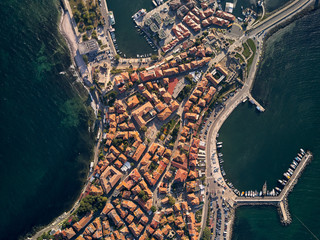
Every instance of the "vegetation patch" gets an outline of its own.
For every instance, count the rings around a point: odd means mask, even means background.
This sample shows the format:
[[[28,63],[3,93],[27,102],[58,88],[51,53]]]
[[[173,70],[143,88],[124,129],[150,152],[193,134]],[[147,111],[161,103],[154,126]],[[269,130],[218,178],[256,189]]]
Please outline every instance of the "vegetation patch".
[[[245,62],[245,61],[242,55],[238,53],[237,52],[235,56],[238,60],[239,58],[240,64],[241,64]]]
[[[251,53],[251,52],[247,44],[248,43],[245,43],[241,46],[243,46],[243,50],[242,55],[247,59],[250,57]]]
[[[103,25],[100,9],[97,2],[93,0],[89,0],[84,3],[84,1],[82,0],[69,0],[70,4],[73,14],[73,16],[77,24],[78,29],[80,33],[91,30],[95,28],[99,25]]]
[[[247,42],[247,43],[249,46],[252,52],[252,54],[250,58],[248,59],[247,64],[247,73],[249,73],[251,66],[253,62],[254,57],[256,52],[256,48],[255,44],[252,39],[248,39]]]

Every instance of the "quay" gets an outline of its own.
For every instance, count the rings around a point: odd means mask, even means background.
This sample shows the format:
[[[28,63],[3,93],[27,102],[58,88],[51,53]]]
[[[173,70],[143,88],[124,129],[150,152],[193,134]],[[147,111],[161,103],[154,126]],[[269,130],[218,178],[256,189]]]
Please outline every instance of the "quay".
[[[261,112],[264,112],[265,110],[265,108],[256,100],[252,97],[251,93],[249,93],[248,96],[249,101],[254,105],[256,105],[256,109]]]
[[[292,220],[290,214],[288,207],[288,203],[287,198],[288,195],[295,185],[297,183],[298,179],[307,165],[309,164],[313,156],[309,150],[303,157],[291,177],[278,196],[272,196],[250,197],[236,197],[234,206],[257,205],[269,205],[278,207],[278,210],[280,215],[280,219],[283,224],[286,225],[290,224]]]

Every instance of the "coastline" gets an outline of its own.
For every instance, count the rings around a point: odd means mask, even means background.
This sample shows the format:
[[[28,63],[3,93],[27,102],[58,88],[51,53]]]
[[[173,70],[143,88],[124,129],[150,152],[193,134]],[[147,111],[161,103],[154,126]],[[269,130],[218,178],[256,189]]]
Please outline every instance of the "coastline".
[[[77,77],[77,82],[80,82],[82,87],[87,91],[88,95],[90,95],[90,92],[83,82],[81,78],[74,59],[77,54],[76,53],[78,48],[76,43],[73,38],[74,34],[73,29],[67,29],[67,25],[66,21],[69,21],[70,16],[69,16],[67,11],[63,9],[61,2],[59,8],[60,16],[58,22],[58,28],[59,32],[62,36],[66,43],[69,50],[69,54],[71,61],[73,67],[74,65],[74,72]],[[72,214],[74,210],[78,207],[80,203],[81,197],[87,187],[89,182],[90,172],[88,171],[86,179],[77,199],[71,206],[68,211],[63,213],[56,217],[49,223],[45,225],[40,225],[36,226],[29,232],[23,236],[19,237],[19,239],[36,239],[46,232],[53,228],[56,225],[60,224]],[[93,161],[98,158],[98,154],[99,144],[95,144],[92,150],[92,155],[91,160]],[[92,131],[94,131],[95,124],[93,121]],[[93,106],[91,106],[93,110],[94,112]],[[27,237],[31,235],[33,237]],[[100,143],[100,141],[97,142]]]
[[[59,26],[59,31],[64,38],[67,43],[73,65],[75,65],[74,57],[76,56],[77,49],[77,45],[75,45],[70,32],[64,28],[63,24],[66,19],[70,16],[62,9]],[[283,23],[278,24],[276,27],[271,28],[270,32],[263,41],[264,42],[277,31],[298,19],[303,16],[303,14],[311,10],[306,9],[295,15]],[[31,238],[36,238],[48,228],[52,228],[52,224],[58,224],[55,222],[60,221],[61,223],[61,218],[66,218],[68,214],[72,213],[73,209],[75,209],[81,200],[79,199],[74,203],[72,208],[68,213],[64,213],[56,218],[49,224],[37,232],[38,233]],[[229,239],[231,239],[235,217],[235,208],[233,208],[230,219],[231,220],[230,229]],[[257,70],[255,70],[253,80],[251,87],[249,91],[251,92],[255,79],[257,72],[261,66],[259,63]],[[260,53],[261,59],[263,59],[265,49],[264,45]],[[96,144],[94,151],[94,159],[96,159],[96,150],[98,147]],[[89,181],[86,181],[83,188],[81,191],[81,194],[86,187]],[[81,82],[84,88],[88,90],[89,94],[91,93],[84,84],[82,80]],[[75,70],[79,78],[80,78],[78,69]],[[235,108],[234,108],[225,119],[226,120],[231,113]],[[222,126],[223,122],[222,122],[219,128]]]
[[[254,71],[250,85],[249,92],[251,94],[255,81],[257,73],[260,69],[261,65],[261,61],[264,57],[265,53],[265,43],[269,37],[270,37],[275,33],[285,27],[299,19],[311,13],[319,8],[319,6],[315,7],[313,3],[312,7],[308,2],[307,4],[308,6],[299,11],[295,14],[291,16],[287,19],[283,21],[282,20],[274,26],[271,27],[266,33],[266,35],[262,42],[262,49],[258,49],[261,51],[257,51],[252,67],[254,67],[256,62],[257,62],[256,58],[258,58],[258,65]],[[214,141],[207,140],[212,143],[213,152],[217,155],[215,144],[216,136],[224,122],[231,114],[240,102],[236,106],[232,108],[231,112],[227,111],[227,116],[223,118],[222,123],[220,119],[218,122],[218,129],[212,131],[216,134],[209,134]],[[227,230],[227,239],[231,240],[232,238],[235,216],[236,208],[240,206],[232,206],[232,213],[230,219],[230,224]],[[272,14],[276,14],[278,12],[282,10],[294,1],[290,1],[290,2],[277,11],[273,11]],[[215,124],[214,123],[209,131],[215,128]],[[247,80],[250,78],[250,71],[248,75]],[[224,111],[230,110],[227,106]],[[219,114],[216,120],[222,114]],[[218,165],[220,169],[220,164],[218,164]],[[229,189],[228,185],[226,189]],[[212,152],[210,152],[210,157]],[[290,192],[293,190],[291,188]],[[244,83],[247,84],[247,82]],[[206,143],[209,144],[211,143]],[[206,165],[209,166],[211,165]],[[224,182],[224,177],[223,180]]]

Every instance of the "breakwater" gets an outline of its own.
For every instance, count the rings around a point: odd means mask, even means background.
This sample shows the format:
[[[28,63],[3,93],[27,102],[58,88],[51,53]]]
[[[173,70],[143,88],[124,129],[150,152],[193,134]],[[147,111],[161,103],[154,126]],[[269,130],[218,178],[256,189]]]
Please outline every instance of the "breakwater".
[[[281,222],[285,225],[291,224],[292,219],[288,207],[288,203],[287,199],[288,195],[293,189],[298,180],[306,166],[309,164],[313,157],[312,153],[308,151],[302,158],[300,163],[295,170],[290,178],[289,178],[287,183],[282,190],[278,196],[271,196],[247,197],[243,196],[235,198],[235,206],[256,205],[270,205],[278,207],[278,211],[280,215]]]

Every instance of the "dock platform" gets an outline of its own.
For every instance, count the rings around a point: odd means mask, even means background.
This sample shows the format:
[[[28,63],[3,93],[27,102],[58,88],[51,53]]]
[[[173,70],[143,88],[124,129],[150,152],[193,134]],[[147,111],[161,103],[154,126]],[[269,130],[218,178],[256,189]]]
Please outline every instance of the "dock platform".
[[[309,164],[313,156],[311,152],[308,151],[303,157],[291,177],[278,196],[273,196],[251,197],[238,197],[234,200],[237,206],[253,205],[270,205],[278,207],[279,212],[281,221],[285,226],[291,223],[291,217],[288,208],[287,196],[292,190],[306,166]]]
[[[251,93],[249,93],[248,97],[249,101],[253,104],[256,105],[257,110],[261,112],[264,112],[265,110],[265,108],[256,100],[252,97]]]

